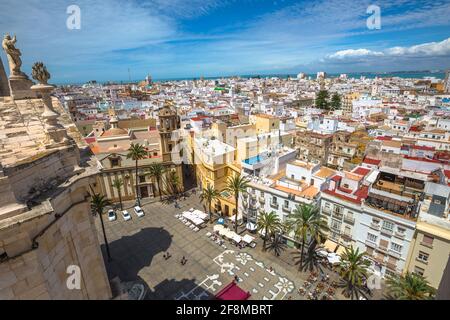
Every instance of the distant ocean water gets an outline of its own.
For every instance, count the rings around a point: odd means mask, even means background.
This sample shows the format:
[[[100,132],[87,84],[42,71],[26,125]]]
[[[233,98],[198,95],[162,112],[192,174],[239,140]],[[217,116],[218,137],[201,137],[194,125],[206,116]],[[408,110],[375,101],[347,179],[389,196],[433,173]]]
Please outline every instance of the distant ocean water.
[[[403,78],[422,79],[428,77],[433,77],[439,79],[445,79],[445,72],[441,71],[400,71],[398,72],[372,72],[350,73],[346,73],[348,78],[353,78],[358,79],[362,76],[371,79],[376,77],[385,78],[396,77]],[[287,78],[289,77],[296,78],[298,74],[260,74],[262,75],[253,74],[251,75],[238,75],[242,78],[264,78],[269,77]],[[178,81],[198,79],[201,77],[181,77],[179,78],[156,78],[152,80],[156,82]],[[207,80],[237,77],[235,76],[218,76],[214,77],[202,77]],[[112,80],[110,81],[98,81],[103,84],[109,82],[120,83],[130,83],[128,80]],[[341,73],[337,73],[335,74],[327,74],[327,77],[333,78],[334,77],[339,77]],[[305,74],[313,79],[316,79],[316,74]],[[138,83],[144,79],[140,79],[138,80],[131,80],[132,83]],[[58,85],[68,85],[69,83],[62,83]],[[76,85],[80,85],[84,83],[71,83]]]

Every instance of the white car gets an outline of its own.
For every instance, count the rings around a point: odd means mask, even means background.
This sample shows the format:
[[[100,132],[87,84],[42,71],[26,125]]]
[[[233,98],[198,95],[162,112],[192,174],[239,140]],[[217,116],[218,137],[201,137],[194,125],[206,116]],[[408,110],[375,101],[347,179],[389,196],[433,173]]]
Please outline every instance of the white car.
[[[143,217],[144,215],[144,213],[141,207],[137,206],[135,206],[134,209],[134,211],[138,217]]]
[[[122,215],[125,221],[131,220],[131,215],[127,212],[129,211],[126,210],[122,211]]]
[[[108,210],[108,220],[111,221],[115,221],[117,217],[116,218],[116,214],[113,209],[109,209],[111,210]]]

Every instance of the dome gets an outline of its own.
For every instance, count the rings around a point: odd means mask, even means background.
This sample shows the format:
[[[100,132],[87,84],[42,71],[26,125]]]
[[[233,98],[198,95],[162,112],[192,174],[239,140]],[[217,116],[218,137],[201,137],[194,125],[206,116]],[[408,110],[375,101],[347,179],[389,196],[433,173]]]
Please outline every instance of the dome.
[[[128,132],[126,130],[119,128],[112,128],[106,131],[100,136],[103,137],[119,136],[122,135],[128,135]]]

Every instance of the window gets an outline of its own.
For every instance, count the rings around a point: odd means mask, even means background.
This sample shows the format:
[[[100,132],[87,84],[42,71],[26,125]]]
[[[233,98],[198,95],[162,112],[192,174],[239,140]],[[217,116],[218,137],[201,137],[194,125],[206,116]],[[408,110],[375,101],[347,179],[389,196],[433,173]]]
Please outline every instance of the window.
[[[264,197],[264,191],[261,191],[260,194],[261,197]]]
[[[441,205],[441,200],[437,199],[435,199],[434,202],[435,204],[440,205]]]
[[[157,152],[153,152],[153,156],[157,156],[159,154]]]
[[[111,167],[119,166],[119,160],[117,159],[111,159]]]
[[[419,251],[419,253],[417,259],[418,260],[422,262],[426,263],[428,262],[429,254],[425,253],[426,252]]]
[[[272,197],[272,204],[277,205],[277,197],[273,196],[275,197]]]
[[[398,253],[401,253],[402,247],[402,246],[396,243],[392,242],[391,245],[391,250]]]
[[[340,231],[341,226],[341,222],[337,220],[335,220],[333,219],[331,223],[331,228],[335,230],[339,230]]]
[[[377,236],[373,234],[369,233],[367,235],[367,240],[371,241],[372,242],[376,242],[377,240]]]
[[[139,176],[139,182],[141,183],[145,183],[146,179],[146,177],[144,176]]]
[[[391,231],[392,232],[394,227],[394,223],[393,223],[389,221],[383,221],[383,223],[382,228],[388,231]]]
[[[289,207],[289,201],[288,200],[284,200],[284,207],[287,208]]]
[[[349,189],[349,185],[347,183],[343,185],[344,188]]]
[[[417,266],[415,266],[414,269],[414,273],[419,274],[417,275],[423,276],[425,270],[424,269]]]
[[[401,234],[404,234],[406,230],[406,229],[399,227],[397,227],[397,232]]]
[[[430,236],[426,235],[423,236],[422,244],[429,247],[432,247],[434,238]]]
[[[349,226],[345,226],[344,233],[346,235],[350,236],[351,234],[351,227]]]
[[[380,222],[380,220],[373,218],[372,221],[373,224],[378,225]]]
[[[295,179],[295,175],[293,174],[291,174],[291,179]]]

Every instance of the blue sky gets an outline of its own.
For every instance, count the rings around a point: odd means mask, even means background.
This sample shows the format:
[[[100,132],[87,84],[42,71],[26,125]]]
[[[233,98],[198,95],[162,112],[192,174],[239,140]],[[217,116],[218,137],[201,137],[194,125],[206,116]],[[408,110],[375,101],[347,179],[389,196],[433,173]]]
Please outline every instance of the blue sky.
[[[128,79],[128,68],[132,79],[140,79],[149,74],[158,79],[167,78],[253,74],[314,72],[322,70],[330,73],[345,72],[444,69],[450,67],[450,0],[421,1],[417,0],[352,1],[344,0],[312,1],[272,0],[105,0],[101,1],[81,0],[21,0],[0,0],[0,31],[17,34],[18,46],[22,51],[24,63],[23,70],[29,74],[33,61],[45,61],[55,83],[80,82],[96,79],[100,81]],[[67,7],[74,4],[81,8],[81,30],[70,30],[66,28]],[[381,30],[369,30],[366,25],[368,5],[377,4],[381,10]],[[6,59],[2,51],[1,57],[6,66]]]

